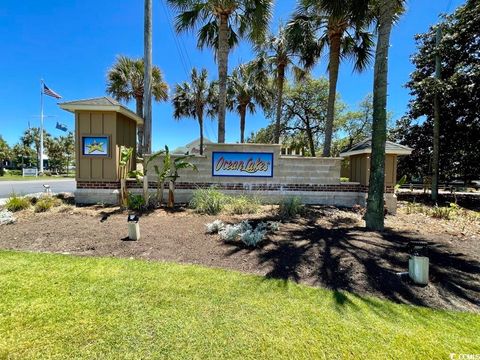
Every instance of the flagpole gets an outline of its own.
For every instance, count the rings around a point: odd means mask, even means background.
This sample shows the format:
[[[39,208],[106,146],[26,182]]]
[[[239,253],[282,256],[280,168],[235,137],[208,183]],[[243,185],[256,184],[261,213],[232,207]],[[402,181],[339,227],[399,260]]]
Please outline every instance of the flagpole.
[[[41,84],[41,103],[40,124],[40,164],[39,171],[42,176],[44,171],[43,164],[43,159],[44,145],[43,140],[44,142],[43,135],[43,131],[44,123],[43,125],[44,119],[44,115],[43,94],[43,83],[44,85],[43,79],[40,80]]]

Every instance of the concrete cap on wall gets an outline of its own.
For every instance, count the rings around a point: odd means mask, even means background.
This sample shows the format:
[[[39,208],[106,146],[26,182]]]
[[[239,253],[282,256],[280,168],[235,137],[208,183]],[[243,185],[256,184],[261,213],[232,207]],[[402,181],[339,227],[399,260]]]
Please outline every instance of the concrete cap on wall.
[[[110,97],[105,96],[96,98],[84,99],[60,103],[58,104],[60,108],[73,113],[76,111],[114,111],[120,113],[134,121],[139,125],[143,125],[144,122],[142,118],[126,107],[117,101]]]
[[[345,150],[340,153],[340,157],[347,157],[355,155],[364,154],[369,154],[372,152],[371,143],[371,138],[367,138],[367,139],[354,145],[348,149]],[[385,154],[404,155],[410,155],[413,150],[412,148],[396,143],[390,141],[386,141],[385,148]]]

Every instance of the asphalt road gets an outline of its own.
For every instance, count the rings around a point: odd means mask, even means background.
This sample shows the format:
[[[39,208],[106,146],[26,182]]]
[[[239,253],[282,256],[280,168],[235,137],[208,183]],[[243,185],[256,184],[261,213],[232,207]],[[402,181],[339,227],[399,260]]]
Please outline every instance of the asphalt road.
[[[47,180],[41,180],[19,181],[0,181],[0,199],[4,198],[8,198],[11,193],[14,192],[20,195],[32,193],[36,193],[45,191],[43,185],[46,184],[50,185],[51,190],[55,193],[62,192],[74,192],[76,185],[75,180],[71,179]]]

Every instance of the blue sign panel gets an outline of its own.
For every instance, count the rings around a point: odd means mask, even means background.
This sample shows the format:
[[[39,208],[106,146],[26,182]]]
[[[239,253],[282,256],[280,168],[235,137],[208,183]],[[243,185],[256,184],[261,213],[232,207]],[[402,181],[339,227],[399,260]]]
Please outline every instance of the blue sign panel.
[[[273,153],[251,152],[212,152],[212,176],[222,176],[245,177],[273,177]]]

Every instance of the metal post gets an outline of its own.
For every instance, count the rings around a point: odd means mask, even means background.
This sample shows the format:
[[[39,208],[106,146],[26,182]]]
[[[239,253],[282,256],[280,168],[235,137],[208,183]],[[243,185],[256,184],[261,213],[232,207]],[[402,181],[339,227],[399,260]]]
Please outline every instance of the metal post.
[[[40,123],[40,157],[39,161],[40,161],[39,171],[42,176],[44,171],[43,164],[43,158],[44,146],[43,131],[44,127],[43,120],[44,122],[43,99],[43,83],[44,85],[43,79],[39,82],[41,82],[41,102]]]
[[[439,94],[438,87],[435,92],[434,101],[434,117],[433,140],[432,172],[431,197],[433,201],[437,201],[438,196],[439,158],[439,147],[440,125],[440,107]],[[441,60],[439,52],[439,47],[441,40],[441,29],[439,25],[436,32],[436,44],[435,67],[435,77],[439,83],[440,82],[441,74]]]

